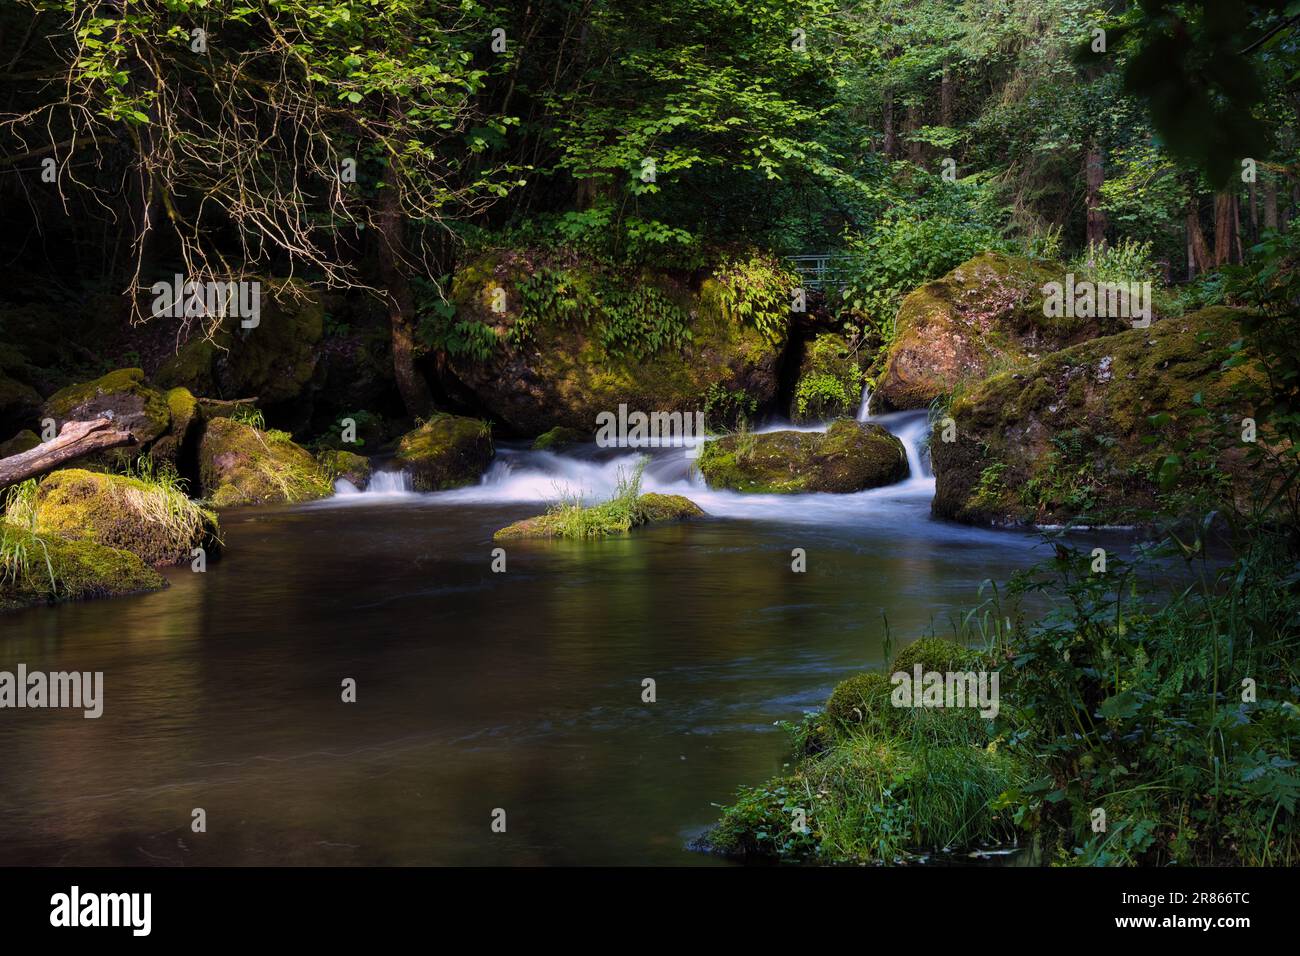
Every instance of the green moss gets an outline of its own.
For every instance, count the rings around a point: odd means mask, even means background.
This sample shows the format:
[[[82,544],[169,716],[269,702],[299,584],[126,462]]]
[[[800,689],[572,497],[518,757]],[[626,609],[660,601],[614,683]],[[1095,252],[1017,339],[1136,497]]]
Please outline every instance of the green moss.
[[[0,611],[63,601],[117,596],[160,589],[166,586],[165,580],[137,556],[127,551],[111,548],[86,539],[66,540],[56,536],[43,536],[0,520]]]
[[[498,254],[472,263],[458,273],[452,288],[458,319],[492,327],[501,343],[485,361],[453,357],[451,371],[496,420],[517,433],[537,435],[559,424],[590,434],[599,414],[625,404],[632,410],[691,413],[702,409],[702,400],[714,386],[745,394],[760,406],[776,397],[782,343],[770,341],[757,326],[727,307],[721,281],[711,277],[694,287],[689,276],[652,270],[635,274],[609,273],[598,262],[566,262],[567,301],[576,307],[558,310],[563,321],[529,321],[520,291],[545,258],[527,250]],[[624,301],[639,287],[653,288],[655,302],[671,303],[674,314],[689,317],[689,346],[673,347],[673,335],[642,336],[659,344],[653,352],[611,350],[603,313],[590,307],[582,291],[603,284],[614,286]],[[507,312],[497,314],[490,309],[494,289],[505,289]],[[527,324],[527,335],[514,332],[521,321]],[[630,314],[627,320],[636,326],[641,320]]]
[[[704,516],[703,510],[684,496],[647,493],[628,498],[618,496],[612,501],[584,508],[573,502],[562,503],[545,514],[519,521],[497,531],[493,538],[500,540],[524,538],[550,538],[557,537],[584,538],[626,533],[634,528],[649,524],[679,521]]]
[[[1176,510],[1156,479],[1158,462],[1181,440],[1188,440],[1214,463],[1204,478],[1229,482],[1228,494],[1247,495],[1251,483],[1240,436],[1240,420],[1251,415],[1250,389],[1261,373],[1252,361],[1224,371],[1229,344],[1240,337],[1236,311],[1218,307],[1084,342],[1046,356],[1019,374],[1003,373],[968,387],[953,399],[949,412],[956,422],[957,441],[931,443],[936,479],[934,514],[980,524],[1144,524],[1157,509]],[[1150,417],[1163,414],[1170,419],[1157,428]],[[996,486],[984,479],[995,472]],[[1193,494],[1194,485],[1177,490]]]
[[[328,496],[332,491],[331,481],[309,452],[292,442],[282,432],[279,437],[228,418],[217,418],[207,423],[199,448],[200,479],[205,496],[217,507],[259,504],[293,503]]]
[[[828,717],[840,725],[883,725],[888,721],[891,688],[889,679],[879,672],[865,672],[851,677],[837,684],[826,704],[825,710]]]
[[[938,638],[920,638],[901,650],[895,657],[891,667],[891,673],[902,672],[911,672],[916,664],[921,664],[923,671],[962,671],[970,669],[979,663],[979,654],[954,642]]]
[[[117,370],[90,382],[70,386],[57,392],[46,401],[43,414],[54,419],[60,428],[69,420],[89,420],[100,417],[112,417],[116,423],[129,429],[139,447],[145,447],[168,430],[171,420],[171,411],[163,394],[146,383],[143,371],[137,367]]]
[[[849,493],[902,481],[909,474],[906,453],[900,441],[879,425],[839,419],[825,433],[785,431],[759,434],[743,433],[709,441],[702,450],[697,465],[710,487],[757,493],[801,493],[814,492]]]
[[[977,381],[1000,369],[1022,367],[1038,356],[1123,327],[1119,320],[1044,317],[1042,287],[1050,281],[1064,281],[1064,267],[997,253],[985,253],[961,265],[942,278],[918,288],[904,299],[897,317],[894,338],[881,360],[876,394],[893,409],[923,408],[971,380]]]
[[[228,399],[255,397],[260,405],[272,405],[296,398],[313,378],[318,358],[316,344],[322,339],[325,307],[319,296],[300,280],[263,279],[259,323],[255,328],[243,329],[241,318],[232,316],[224,320],[208,338],[196,333],[158,372],[157,379],[163,386],[183,386],[198,395]]]
[[[34,431],[24,429],[0,445],[0,459],[16,455],[34,448],[42,442],[40,438]]]
[[[364,456],[341,450],[324,450],[317,455],[317,459],[324,471],[331,481],[342,477],[360,490],[368,484],[373,470],[370,460]]]
[[[692,501],[684,496],[655,493],[642,493],[638,499],[638,503],[647,523],[668,522],[704,516],[704,512]]]
[[[533,451],[552,450],[558,450],[571,445],[581,443],[590,438],[588,434],[580,430],[563,426],[556,426],[539,436],[533,443],[531,447]]]
[[[174,466],[178,465],[197,437],[202,418],[202,413],[194,396],[187,388],[177,387],[167,391],[164,396],[170,415],[170,429],[152,445],[149,452],[154,462],[167,462]]]
[[[34,507],[34,529],[39,535],[89,539],[108,547],[131,551],[149,565],[163,565],[189,562],[193,548],[212,544],[218,537],[216,516],[189,501],[174,483],[93,472],[77,469],[61,469],[53,472],[40,481]]]
[[[425,491],[445,490],[474,483],[481,477],[495,453],[489,425],[482,420],[439,413],[399,440],[395,460],[404,469],[411,473],[415,489]]]

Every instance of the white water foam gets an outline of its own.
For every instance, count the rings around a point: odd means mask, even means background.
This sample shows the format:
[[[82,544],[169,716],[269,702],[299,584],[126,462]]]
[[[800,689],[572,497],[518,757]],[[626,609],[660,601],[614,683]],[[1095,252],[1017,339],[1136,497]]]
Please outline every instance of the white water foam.
[[[589,444],[560,452],[502,449],[478,485],[448,491],[423,494],[412,491],[408,474],[392,471],[377,471],[365,491],[358,491],[343,479],[336,483],[336,495],[316,506],[377,504],[407,500],[436,504],[547,503],[574,496],[590,504],[612,497],[621,478],[631,474],[642,457],[649,459],[642,481],[642,491],[686,495],[711,515],[815,523],[873,520],[888,516],[901,522],[925,517],[935,488],[924,446],[930,425],[924,412],[904,412],[870,418],[900,439],[906,451],[910,474],[902,483],[851,494],[755,494],[709,489],[680,449],[635,450],[609,456]],[[784,430],[824,431],[827,425],[801,426],[774,424],[761,429],[760,433]]]

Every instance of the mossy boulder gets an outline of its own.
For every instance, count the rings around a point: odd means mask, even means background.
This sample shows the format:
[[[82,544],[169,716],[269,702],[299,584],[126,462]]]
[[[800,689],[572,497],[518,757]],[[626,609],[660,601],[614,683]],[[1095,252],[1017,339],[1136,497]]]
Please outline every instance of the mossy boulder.
[[[836,685],[827,701],[825,709],[826,715],[840,725],[885,725],[889,715],[891,686],[888,677],[878,672],[864,672],[850,677]]]
[[[1241,334],[1236,310],[1216,307],[1082,343],[1047,356],[1020,372],[1004,371],[964,390],[953,402],[949,412],[955,425],[955,440],[930,442],[937,489],[932,508],[934,515],[970,523],[998,525],[1144,525],[1156,510],[1171,511],[1178,499],[1210,486],[1245,497],[1251,480],[1241,420],[1252,416],[1250,393],[1260,374],[1251,360],[1225,371],[1221,366]],[[1182,461],[1197,450],[1209,457],[1203,467],[1184,470],[1171,485],[1163,462],[1183,439],[1191,444],[1177,453]]]
[[[146,382],[143,371],[137,367],[117,370],[92,381],[69,386],[53,394],[44,404],[41,416],[53,418],[60,430],[67,421],[110,418],[121,427],[127,428],[135,439],[135,446],[122,451],[121,455],[132,455],[147,447],[170,429],[171,410],[164,394]]]
[[[210,548],[218,536],[216,516],[188,500],[178,488],[142,479],[75,469],[60,469],[46,476],[39,484],[34,503],[34,530],[38,535],[89,539],[107,547],[128,550],[150,565],[159,566],[189,562],[193,547]]]
[[[459,487],[477,482],[487,468],[495,453],[490,428],[486,422],[476,419],[439,413],[399,440],[394,461],[412,475],[412,484],[419,491],[435,491]]]
[[[197,400],[187,388],[175,387],[163,394],[170,413],[170,426],[166,434],[157,439],[150,449],[150,453],[155,462],[180,463],[185,455],[191,451],[201,431],[203,416]]]
[[[781,431],[758,434],[748,433],[728,436],[705,443],[697,464],[709,487],[757,493],[849,493],[896,483],[907,477],[909,469],[904,445],[882,426],[840,418],[824,432]]]
[[[39,535],[11,523],[0,521],[0,535],[5,553],[22,552],[23,560],[11,562],[0,576],[0,611],[65,601],[117,596],[161,589],[166,586],[165,580],[136,555],[128,551],[109,547],[88,539],[65,539],[55,535]]]
[[[358,489],[364,489],[369,482],[373,471],[370,460],[364,456],[343,450],[328,449],[319,453],[316,458],[322,468],[331,480],[344,479]]]
[[[589,434],[578,429],[561,426],[556,426],[536,438],[530,448],[534,451],[556,451],[572,445],[582,443],[590,438]]]
[[[199,448],[200,479],[204,494],[216,508],[244,505],[293,503],[325,497],[332,493],[331,479],[309,452],[294,443],[286,433],[261,430],[230,418],[217,418],[207,423]]]
[[[974,651],[955,642],[938,638],[920,638],[898,652],[891,665],[890,674],[901,672],[911,672],[917,663],[921,664],[923,671],[936,671],[940,672],[969,670],[979,662],[979,655]]]
[[[574,522],[568,508],[553,510],[546,514],[521,520],[497,531],[493,539],[545,538],[571,536],[573,528],[580,525],[583,537],[595,537],[622,532],[645,525],[681,521],[705,516],[705,512],[686,496],[645,493],[637,497],[635,507],[630,515],[618,514],[618,522],[602,520],[601,512],[610,507],[609,503],[582,510],[594,514],[590,522]]]
[[[301,280],[262,279],[258,325],[245,329],[241,317],[229,316],[208,337],[199,328],[174,356],[157,371],[156,380],[164,387],[184,387],[196,395],[221,399],[256,398],[260,407],[270,406],[296,399],[311,381],[317,365],[319,343],[323,335],[324,309],[320,297]]]
[[[34,448],[41,443],[40,437],[34,432],[28,429],[19,432],[6,441],[0,444],[0,459],[16,455]]]
[[[965,381],[982,379],[997,369],[1024,365],[1043,355],[1099,335],[1129,327],[1125,320],[1045,317],[1043,285],[1064,280],[1063,266],[989,252],[962,264],[943,277],[918,288],[904,299],[897,316],[894,338],[884,356],[875,395],[894,409],[924,408]]]
[[[702,411],[710,390],[743,393],[759,407],[775,401],[785,334],[773,320],[761,331],[753,315],[772,315],[778,301],[781,321],[788,321],[790,281],[774,262],[763,274],[773,294],[759,301],[755,285],[721,272],[699,276],[648,269],[623,274],[581,259],[547,263],[541,253],[514,251],[483,257],[456,273],[452,293],[458,319],[487,332],[486,357],[451,356],[441,374],[448,391],[483,409],[492,419],[514,433],[534,436],[560,425],[590,434],[597,428],[597,416],[626,404],[629,411],[679,413]]]
[[[35,423],[41,403],[41,396],[33,387],[0,370],[0,427],[7,431],[21,426]]]
[[[853,417],[860,405],[863,374],[856,353],[844,336],[833,333],[827,333],[815,337],[807,343],[801,360],[789,409],[789,417],[797,424],[810,424],[841,417]]]
[[[685,520],[704,516],[705,512],[687,497],[680,495],[671,495],[659,493],[642,493],[638,499],[638,504],[645,518],[645,523],[656,523]]]

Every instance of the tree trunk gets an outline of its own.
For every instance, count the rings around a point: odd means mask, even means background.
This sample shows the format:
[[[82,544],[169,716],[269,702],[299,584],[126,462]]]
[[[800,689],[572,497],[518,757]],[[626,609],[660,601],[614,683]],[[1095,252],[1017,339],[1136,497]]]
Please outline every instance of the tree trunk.
[[[121,430],[110,418],[100,418],[89,421],[68,421],[55,438],[27,451],[0,460],[0,488],[37,476],[67,462],[96,451],[131,444],[135,439],[129,431]]]
[[[1235,194],[1226,191],[1215,194],[1214,211],[1214,224],[1215,234],[1213,263],[1216,267],[1232,262],[1235,233]]]
[[[1204,234],[1201,228],[1197,196],[1193,190],[1189,198],[1186,214],[1186,228],[1188,243],[1188,279],[1211,270],[1211,257]]]
[[[1090,246],[1104,246],[1107,222],[1105,214],[1101,207],[1101,188],[1104,181],[1104,171],[1102,150],[1094,145],[1090,145],[1085,154],[1086,174],[1086,237]]]
[[[1279,226],[1278,211],[1277,180],[1274,173],[1268,170],[1265,174],[1264,183],[1264,228],[1268,230],[1277,231]]]
[[[954,85],[952,81],[950,68],[945,64],[942,74],[940,88],[940,110],[939,123],[945,127],[951,127],[953,120],[954,92]]]
[[[897,143],[894,124],[894,103],[892,90],[886,89],[883,95],[883,151],[887,159],[893,159],[897,150]]]
[[[379,272],[387,293],[395,380],[407,412],[414,417],[426,416],[433,408],[432,395],[428,384],[415,366],[416,342],[416,312],[414,291],[409,278],[405,232],[406,225],[400,203],[396,158],[389,156],[378,201],[377,229],[380,239]]]
[[[911,135],[922,125],[919,109],[914,105],[908,105],[905,111],[904,131],[907,135],[906,151],[908,160],[918,165],[925,165],[927,145],[914,139]]]

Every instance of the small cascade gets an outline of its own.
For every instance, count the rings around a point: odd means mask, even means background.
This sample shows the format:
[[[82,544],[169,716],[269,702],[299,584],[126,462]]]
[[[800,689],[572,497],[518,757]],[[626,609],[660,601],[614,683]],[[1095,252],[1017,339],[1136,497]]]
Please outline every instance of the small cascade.
[[[382,504],[392,502],[480,506],[534,504],[540,509],[558,500],[581,500],[589,504],[609,499],[643,459],[647,459],[642,477],[642,491],[686,495],[712,516],[794,521],[815,524],[867,520],[880,525],[914,522],[927,512],[934,488],[926,447],[929,422],[925,411],[908,411],[874,415],[865,419],[886,429],[903,443],[910,471],[908,478],[897,484],[851,494],[778,495],[750,494],[708,488],[683,449],[600,449],[589,443],[556,451],[503,447],[478,483],[437,493],[413,492],[410,474],[399,471],[376,471],[365,491],[359,491],[342,479],[336,485],[336,495],[313,506]],[[824,431],[826,424],[797,426],[786,423],[772,423],[757,432],[780,430]],[[865,389],[858,419],[863,421],[871,396]]]
[[[869,383],[864,383],[860,406],[855,419],[860,422],[867,422],[870,418],[870,408],[871,392]]]
[[[337,479],[334,484],[336,496],[347,498],[354,497],[390,497],[414,494],[411,475],[405,471],[376,471],[372,476],[364,491],[358,489],[351,482],[344,478]]]

